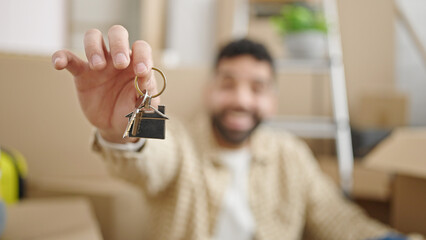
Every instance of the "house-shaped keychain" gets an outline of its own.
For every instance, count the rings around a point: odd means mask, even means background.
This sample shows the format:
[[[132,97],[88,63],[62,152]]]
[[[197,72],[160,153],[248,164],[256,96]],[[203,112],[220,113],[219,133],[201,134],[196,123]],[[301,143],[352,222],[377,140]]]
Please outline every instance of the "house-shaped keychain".
[[[165,114],[165,105],[159,105],[158,110],[152,107],[151,106],[152,111],[143,110],[138,113],[137,114],[129,132],[129,137],[149,138],[160,139],[165,139],[165,120],[169,119]],[[125,116],[130,120],[132,112]]]

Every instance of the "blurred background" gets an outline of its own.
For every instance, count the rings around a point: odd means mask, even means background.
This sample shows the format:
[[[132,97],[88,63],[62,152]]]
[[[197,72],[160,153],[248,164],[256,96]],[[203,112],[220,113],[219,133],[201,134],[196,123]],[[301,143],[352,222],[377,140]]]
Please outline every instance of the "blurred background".
[[[155,65],[166,72],[169,83],[162,100],[167,106],[170,114],[184,121],[190,119],[200,108],[201,90],[204,82],[209,78],[216,50],[231,39],[246,37],[265,43],[276,61],[279,96],[279,116],[271,121],[271,126],[294,132],[308,142],[324,171],[339,183],[339,159],[342,155],[336,145],[339,116],[350,123],[350,141],[343,141],[352,149],[344,153],[354,157],[354,166],[349,173],[352,178],[351,197],[372,216],[405,232],[419,232],[426,235],[426,130],[426,27],[426,0],[320,0],[300,1],[278,0],[93,0],[0,0],[0,146],[2,150],[1,181],[6,181],[6,152],[19,151],[26,160],[26,166],[17,168],[14,174],[25,179],[25,195],[19,180],[14,185],[0,185],[3,198],[9,193],[4,239],[28,239],[38,235],[42,239],[65,237],[83,239],[143,239],[143,195],[134,187],[109,176],[100,158],[90,151],[90,143],[94,130],[81,113],[70,73],[53,70],[50,57],[55,51],[66,47],[85,59],[83,43],[84,32],[95,27],[105,34],[112,25],[121,24],[129,31],[130,43],[142,38],[152,45]],[[324,11],[325,2],[336,8],[337,17]],[[347,86],[336,87],[331,81],[336,77]],[[337,70],[344,70],[343,75],[332,75]],[[27,197],[19,203],[19,192]],[[5,187],[17,189],[5,194]],[[34,222],[39,222],[43,227],[34,227]],[[340,104],[342,112],[334,107]],[[0,229],[5,222],[0,220]]]

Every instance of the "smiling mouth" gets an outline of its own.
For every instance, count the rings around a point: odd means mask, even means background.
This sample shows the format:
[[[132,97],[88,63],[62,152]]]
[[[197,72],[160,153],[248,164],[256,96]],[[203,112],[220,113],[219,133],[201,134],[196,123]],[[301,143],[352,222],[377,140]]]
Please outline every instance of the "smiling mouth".
[[[238,144],[243,142],[247,139],[260,123],[261,121],[260,117],[256,114],[252,112],[244,110],[236,109],[229,110],[225,110],[219,113],[212,116],[213,124],[215,128],[223,140],[234,144]]]
[[[225,125],[228,129],[236,131],[246,131],[252,128],[255,123],[254,117],[253,115],[255,114],[252,114],[246,111],[235,111],[231,110],[233,111],[228,111],[221,117],[221,121],[223,125]]]

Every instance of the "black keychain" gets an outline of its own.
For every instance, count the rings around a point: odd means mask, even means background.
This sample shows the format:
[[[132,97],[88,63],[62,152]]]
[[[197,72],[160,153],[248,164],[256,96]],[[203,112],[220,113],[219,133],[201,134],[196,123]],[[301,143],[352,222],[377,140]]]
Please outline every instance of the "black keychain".
[[[153,67],[152,70],[159,72],[163,79],[164,83],[162,90],[158,93],[151,97],[147,91],[144,92],[140,90],[138,83],[138,78],[136,75],[134,82],[135,87],[140,96],[136,102],[134,111],[126,115],[125,117],[129,118],[127,126],[122,138],[129,137],[149,138],[160,139],[165,139],[165,120],[168,120],[168,118],[165,114],[165,105],[159,105],[157,109],[151,105],[151,99],[157,97],[162,94],[166,87],[167,81],[165,76],[162,71],[158,69]]]

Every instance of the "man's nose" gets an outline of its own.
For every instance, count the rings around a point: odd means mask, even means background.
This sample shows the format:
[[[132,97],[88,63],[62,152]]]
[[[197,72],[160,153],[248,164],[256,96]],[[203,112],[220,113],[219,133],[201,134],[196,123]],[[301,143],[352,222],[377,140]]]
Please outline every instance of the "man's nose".
[[[254,100],[253,96],[250,90],[246,87],[238,87],[234,93],[233,96],[234,102],[234,106],[239,107],[245,109],[250,109],[251,105],[253,104]]]

